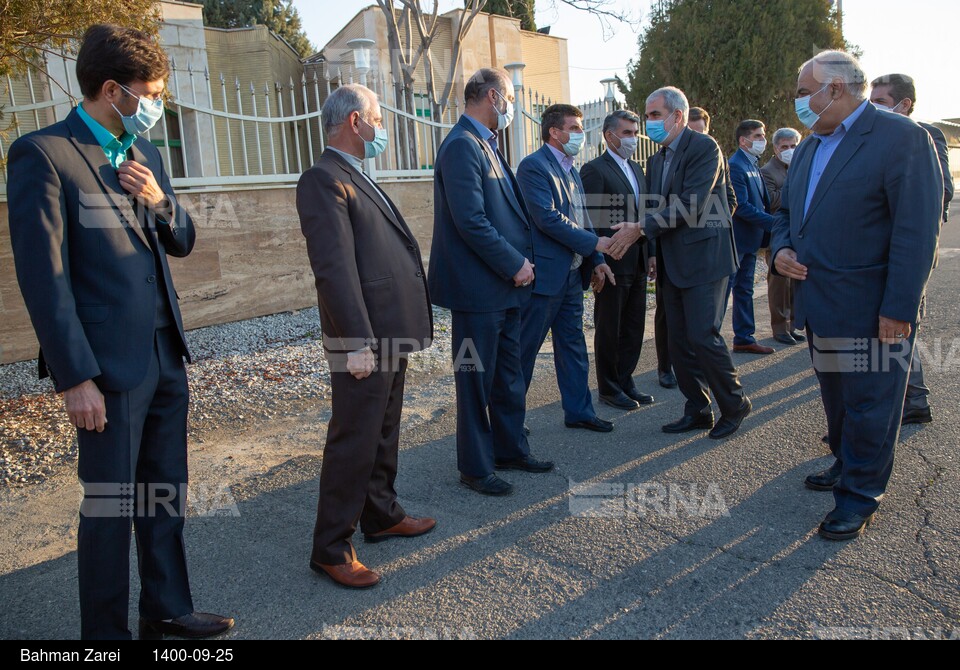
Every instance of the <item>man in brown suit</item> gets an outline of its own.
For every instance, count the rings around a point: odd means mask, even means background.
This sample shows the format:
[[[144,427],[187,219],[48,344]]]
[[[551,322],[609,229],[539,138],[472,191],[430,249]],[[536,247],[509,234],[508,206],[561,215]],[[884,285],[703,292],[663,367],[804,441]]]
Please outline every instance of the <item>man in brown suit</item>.
[[[303,174],[297,187],[297,207],[317,287],[324,346],[331,369],[333,404],[323,460],[311,568],[348,588],[369,588],[379,583],[380,577],[359,562],[351,540],[359,522],[367,542],[422,535],[435,528],[435,520],[409,518],[399,504],[394,486],[397,473],[399,438],[407,355],[430,346],[432,339],[432,312],[419,246],[396,206],[363,170],[363,159],[376,157],[388,144],[377,95],[359,84],[338,87],[322,107],[328,147],[317,163]]]
[[[806,341],[806,337],[793,328],[794,280],[769,272],[767,280],[768,284],[768,301],[771,317],[772,332],[776,341],[792,346]],[[781,208],[782,190],[787,178],[787,172],[794,152],[802,139],[799,132],[791,128],[781,128],[773,134],[773,146],[775,154],[760,170],[770,199],[770,213],[774,214]],[[762,250],[768,267],[772,267],[769,246]]]

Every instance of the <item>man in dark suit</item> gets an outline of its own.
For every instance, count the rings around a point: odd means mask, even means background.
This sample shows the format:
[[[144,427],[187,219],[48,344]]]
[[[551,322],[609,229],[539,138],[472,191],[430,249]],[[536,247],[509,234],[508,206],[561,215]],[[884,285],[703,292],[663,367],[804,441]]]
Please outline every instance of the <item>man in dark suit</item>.
[[[534,280],[534,251],[530,219],[519,185],[499,149],[498,132],[505,130],[513,119],[514,88],[506,70],[482,68],[469,79],[465,88],[466,111],[439,148],[435,165],[435,223],[429,274],[429,286],[434,304],[451,309],[456,392],[458,465],[462,484],[484,495],[503,496],[512,492],[512,486],[497,476],[494,469],[516,469],[529,472],[548,472],[554,464],[532,460],[523,427],[526,391],[521,360],[521,308],[529,300]]]
[[[582,147],[585,136],[582,125],[582,112],[573,105],[551,105],[544,112],[541,120],[542,148],[522,160],[518,169],[517,178],[532,219],[537,277],[532,296],[521,312],[521,356],[526,387],[529,392],[538,353],[548,333],[552,331],[555,365],[566,427],[610,433],[614,424],[598,417],[593,406],[589,385],[589,361],[583,329],[583,295],[593,279],[601,290],[607,280],[614,280],[601,252],[609,246],[609,238],[596,236],[587,211],[583,186],[573,162]]]
[[[774,219],[770,212],[770,202],[759,168],[759,157],[766,151],[767,145],[764,123],[756,120],[744,120],[737,126],[736,135],[739,148],[729,159],[731,180],[736,194],[738,205],[733,217],[734,236],[738,258],[738,271],[731,277],[728,292],[733,294],[732,320],[734,333],[734,352],[767,355],[774,353],[774,349],[758,343],[755,337],[754,290],[757,256],[760,248],[767,246]]]
[[[770,271],[767,276],[768,292],[768,303],[771,316],[771,326],[775,340],[790,347],[806,341],[806,337],[793,328],[794,281]],[[760,170],[770,201],[770,213],[774,214],[781,208],[782,190],[787,178],[788,168],[797,147],[802,139],[800,133],[791,128],[780,128],[774,134],[772,140],[774,155]],[[768,242],[763,251],[767,267],[772,269],[773,263]]]
[[[753,408],[741,385],[726,344],[720,332],[729,277],[737,268],[723,159],[718,145],[710,136],[688,130],[686,121],[689,105],[681,90],[669,86],[651,93],[646,102],[647,136],[665,147],[650,160],[646,176],[648,193],[659,198],[659,205],[647,211],[641,222],[618,224],[610,253],[619,258],[642,234],[657,241],[658,274],[662,279],[671,346],[670,351],[679,386],[687,400],[683,418],[662,428],[668,434],[708,429],[712,439],[723,439],[735,433]],[[721,412],[721,418],[715,425],[710,398],[711,390]]]
[[[647,295],[647,277],[656,275],[655,254],[651,254],[645,237],[638,244],[631,247],[620,261],[606,257],[616,280],[595,290],[595,353],[599,395],[601,400],[614,407],[630,410],[653,402],[655,398],[639,391],[633,379],[642,350],[645,330]],[[604,154],[583,166],[580,173],[592,221],[598,235],[610,237],[614,234],[612,226],[625,221],[636,221],[646,186],[642,167],[631,158],[636,154],[640,129],[640,118],[628,110],[618,110],[607,116],[603,125],[603,135],[607,150]]]
[[[934,261],[943,209],[941,171],[930,135],[909,119],[877,110],[866,98],[867,83],[858,61],[845,52],[823,52],[804,65],[799,73],[796,106],[799,119],[815,133],[801,144],[792,162],[774,230],[772,248],[776,272],[798,281],[795,321],[807,329],[813,361],[821,387],[835,466],[806,480],[808,488],[834,491],[835,507],[820,526],[820,535],[833,541],[858,538],[876,513],[891,475],[921,302]]]
[[[879,108],[910,117],[915,109],[916,101],[916,91],[913,79],[907,75],[894,74],[881,77],[872,82],[871,101]],[[909,380],[902,420],[903,425],[931,423],[933,419],[929,401],[930,391],[924,380],[921,356],[915,352]],[[942,172],[944,204],[942,222],[946,223],[949,216],[949,207],[954,195],[954,186],[949,161],[949,151],[945,136],[941,130],[932,125],[918,122],[929,133],[935,145]],[[921,319],[925,316],[926,304],[925,299],[921,307]]]
[[[409,517],[398,503],[395,487],[407,355],[431,346],[433,318],[419,246],[395,204],[364,172],[362,159],[374,157],[386,147],[387,136],[376,94],[361,85],[344,85],[335,90],[324,104],[322,116],[329,144],[317,163],[303,174],[297,187],[297,207],[317,288],[324,347],[330,362],[333,404],[323,459],[311,567],[347,588],[368,588],[380,582],[379,576],[359,562],[351,539],[359,522],[367,542],[422,535],[434,529],[436,520]]]
[[[231,628],[233,619],[193,612],[183,541],[187,476],[187,426],[188,390],[184,359],[188,354],[180,312],[166,256],[187,257],[196,241],[193,221],[176,200],[158,150],[142,136],[163,114],[162,97],[170,65],[160,46],[145,33],[115,26],[97,25],[86,31],[77,59],[77,76],[84,98],[65,120],[20,138],[9,150],[8,181],[9,222],[18,282],[40,344],[40,376],[49,376],[63,398],[71,423],[78,428],[79,474],[84,490],[78,533],[78,568],[82,638],[87,639],[131,639],[128,623],[131,521],[136,534],[141,582],[140,638],[155,638],[168,634],[206,638]]]

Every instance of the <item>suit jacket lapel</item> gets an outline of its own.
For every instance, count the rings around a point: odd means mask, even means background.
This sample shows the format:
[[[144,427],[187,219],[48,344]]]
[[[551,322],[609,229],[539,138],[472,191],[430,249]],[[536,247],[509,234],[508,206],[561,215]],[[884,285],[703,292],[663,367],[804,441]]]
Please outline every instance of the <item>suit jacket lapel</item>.
[[[823,199],[833,182],[863,144],[864,140],[861,134],[848,131],[847,135],[842,139],[826,167],[819,181],[809,208],[804,218],[804,226],[808,222],[811,216]]]
[[[90,130],[74,109],[67,119],[67,124],[71,131],[71,141],[87,163],[99,182],[103,191],[110,199],[110,206],[115,208],[127,228],[132,231],[153,254],[152,248],[139,222],[128,195],[121,185],[116,171],[107,159],[102,147],[97,143]]]
[[[633,194],[633,188],[620,166],[612,156],[610,156],[609,152],[605,152],[603,156],[608,169],[615,175],[626,189],[628,193]],[[631,169],[635,168],[630,164]],[[636,171],[634,170],[634,173],[636,177]]]
[[[356,188],[367,196],[381,211],[388,220],[409,239],[413,239],[411,233],[392,206],[388,204],[385,193],[381,194],[362,174],[358,174],[341,156],[332,151],[323,153],[346,171]]]
[[[527,220],[528,216],[524,208],[519,201],[519,185],[511,171],[505,170],[506,160],[501,163],[502,156],[499,151],[495,153],[489,143],[480,137],[472,123],[469,119],[462,117],[459,122],[479,144],[486,155],[498,177],[500,186],[507,199],[521,217]]]

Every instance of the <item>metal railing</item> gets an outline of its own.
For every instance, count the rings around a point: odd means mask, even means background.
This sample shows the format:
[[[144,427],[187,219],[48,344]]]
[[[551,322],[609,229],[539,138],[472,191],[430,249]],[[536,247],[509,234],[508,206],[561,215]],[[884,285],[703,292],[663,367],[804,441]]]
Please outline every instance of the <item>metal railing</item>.
[[[297,184],[300,174],[317,160],[326,147],[321,108],[325,100],[341,82],[342,77],[319,76],[316,71],[303,73],[300,79],[258,85],[187,67],[181,70],[174,61],[168,85],[169,93],[164,117],[147,136],[162,153],[176,189],[223,189]],[[460,116],[460,105],[453,100],[441,110],[429,102],[426,96],[397,85],[386,76],[373,72],[360,81],[379,94],[384,122],[392,138],[385,153],[368,162],[368,171],[381,180],[432,179],[434,158],[444,138]],[[15,89],[13,80],[7,80],[9,106],[0,109],[4,116],[0,126],[8,129],[0,141],[0,159],[16,137],[63,119],[75,103],[75,84],[64,60],[64,84],[49,71],[54,68],[49,64],[45,71],[28,72]],[[523,86],[521,80],[517,86],[517,121],[500,137],[507,159],[515,168],[526,155],[540,148],[540,115],[553,101]],[[602,136],[603,118],[620,106],[613,95],[582,105],[587,140],[577,163],[581,165],[606,151]],[[651,141],[643,137],[636,158],[642,162],[657,149]],[[14,90],[23,91],[26,86],[30,103],[18,101]],[[5,198],[5,173],[0,188],[0,198]]]

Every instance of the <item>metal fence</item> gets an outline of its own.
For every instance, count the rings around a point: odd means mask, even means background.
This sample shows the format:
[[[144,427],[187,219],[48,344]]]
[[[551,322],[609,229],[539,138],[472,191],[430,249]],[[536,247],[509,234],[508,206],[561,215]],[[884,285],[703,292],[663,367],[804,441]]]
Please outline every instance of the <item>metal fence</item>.
[[[321,109],[324,101],[341,82],[341,77],[327,78],[309,70],[297,81],[256,84],[173,64],[165,115],[147,137],[163,154],[175,189],[217,189],[296,184],[300,174],[317,160],[326,146]],[[374,72],[360,81],[378,93],[391,141],[385,153],[368,163],[368,171],[380,180],[432,179],[435,153],[462,111],[457,100],[440,109],[421,94],[396,85],[390,78]],[[64,59],[62,84],[58,66],[30,72],[19,81],[7,80],[8,105],[2,107],[4,132],[0,139],[0,158],[4,157],[11,142],[26,133],[63,119],[76,102],[72,78]],[[540,147],[540,115],[553,101],[525,87],[515,74],[517,94],[516,122],[500,137],[507,159],[515,168],[524,157]],[[604,117],[620,106],[609,88],[606,98],[581,105],[587,139],[577,164],[589,161],[606,151],[601,132]],[[642,162],[657,149],[644,137],[635,157]],[[5,173],[0,196],[5,197]]]

